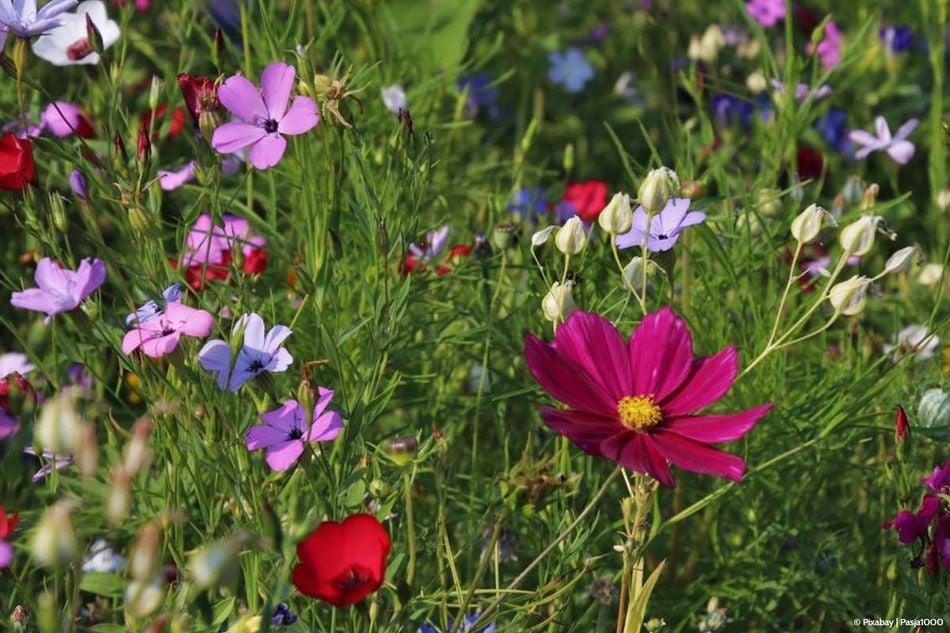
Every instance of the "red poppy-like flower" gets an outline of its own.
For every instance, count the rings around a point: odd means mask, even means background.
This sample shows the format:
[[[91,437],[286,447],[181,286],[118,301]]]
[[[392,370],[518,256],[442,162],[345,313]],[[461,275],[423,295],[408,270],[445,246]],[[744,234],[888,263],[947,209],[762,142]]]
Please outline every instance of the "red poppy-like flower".
[[[740,458],[707,445],[733,441],[745,435],[774,405],[764,404],[738,413],[697,415],[698,411],[719,400],[730,388],[737,374],[737,349],[731,345],[710,358],[694,358],[690,333],[684,320],[667,307],[646,316],[627,342],[609,320],[597,314],[576,311],[557,329],[553,343],[545,343],[529,333],[525,341],[525,358],[530,372],[546,391],[571,409],[541,408],[542,419],[553,430],[566,436],[588,454],[605,457],[631,470],[650,474],[666,486],[675,484],[668,463],[690,471],[742,480],[746,463]]]
[[[607,182],[596,180],[580,182],[570,182],[566,184],[564,193],[563,200],[573,206],[577,215],[586,222],[594,222],[606,205],[607,191]]]
[[[220,107],[214,80],[204,76],[194,76],[182,73],[177,76],[178,84],[184,99],[186,107],[193,120],[195,126],[199,127],[202,113],[215,111]]]
[[[9,133],[0,138],[0,190],[22,190],[29,184],[35,181],[35,165],[33,157],[31,143],[28,138],[18,138],[14,133]]]
[[[338,608],[358,603],[381,586],[385,575],[386,560],[391,548],[391,541],[385,529],[375,517],[365,514],[348,516],[343,522],[325,521],[297,545],[298,562],[293,571],[293,583],[301,593],[327,602]]]

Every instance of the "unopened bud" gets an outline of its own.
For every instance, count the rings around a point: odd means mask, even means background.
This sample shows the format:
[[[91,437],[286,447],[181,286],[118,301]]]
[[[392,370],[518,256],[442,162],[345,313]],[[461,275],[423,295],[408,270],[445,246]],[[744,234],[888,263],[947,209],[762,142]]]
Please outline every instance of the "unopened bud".
[[[909,246],[901,249],[896,252],[889,257],[885,264],[885,272],[889,274],[900,274],[908,272],[911,268],[919,262],[922,254],[920,248],[916,246]]]
[[[558,230],[554,238],[556,247],[566,255],[575,255],[583,251],[587,243],[587,236],[582,221],[576,216],[572,216]]]
[[[499,250],[506,250],[512,243],[515,232],[518,228],[518,224],[508,223],[495,225],[491,235],[491,242],[493,246]]]
[[[856,275],[845,281],[838,283],[829,290],[829,300],[835,310],[836,314],[851,316],[859,314],[864,308],[866,301],[867,290],[870,284],[870,278]]]
[[[143,417],[136,421],[132,429],[132,436],[126,447],[123,464],[130,477],[135,477],[150,461],[152,456],[152,452],[148,445],[148,441],[151,425],[151,421],[147,418]]]
[[[679,180],[677,174],[671,169],[663,167],[649,171],[640,187],[638,193],[639,204],[651,215],[658,213],[664,208],[669,198],[678,194],[679,186]]]
[[[152,521],[144,525],[138,533],[130,551],[127,569],[131,578],[143,582],[149,581],[159,573],[161,564],[161,536],[160,527],[157,522]]]
[[[58,194],[53,194],[49,196],[49,206],[53,227],[61,233],[66,233],[69,227],[62,199]]]
[[[204,546],[193,553],[189,560],[188,569],[196,585],[202,588],[225,585],[229,584],[235,577],[240,567],[239,562],[239,556],[244,539],[240,537],[233,537]]]
[[[154,75],[151,80],[148,101],[149,108],[151,112],[155,112],[159,103],[162,84],[161,79]]]
[[[536,232],[531,235],[531,245],[532,249],[540,246],[547,242],[550,237],[559,227],[552,225]]]
[[[79,441],[75,454],[74,462],[80,475],[87,478],[94,477],[98,469],[98,447],[96,427],[94,423],[84,421],[81,425]]]
[[[657,266],[652,260],[645,260],[639,256],[634,256],[628,264],[623,269],[623,275],[627,288],[632,288],[638,291],[642,289],[644,282],[644,266],[646,266],[646,276],[649,277],[654,273]]]
[[[816,239],[820,231],[823,219],[828,216],[828,212],[823,208],[815,204],[809,206],[794,219],[791,225],[791,235],[799,242],[805,244],[810,243]]]
[[[132,580],[127,586],[124,605],[127,612],[134,618],[143,618],[148,616],[158,609],[164,600],[165,592],[161,576],[156,575],[151,581],[146,582],[138,580]]]
[[[840,242],[845,251],[845,257],[852,256],[862,256],[868,253],[873,246],[875,237],[882,220],[881,216],[869,215],[864,215],[854,222],[844,227],[841,231],[839,236]]]
[[[556,281],[542,300],[542,310],[546,319],[555,323],[564,322],[570,313],[576,309],[572,293],[573,282],[567,281],[563,285]]]
[[[85,13],[86,32],[89,44],[89,45],[93,52],[101,55],[104,50],[104,44],[102,36],[99,30],[90,17],[89,13]]]
[[[632,224],[633,212],[631,207],[629,195],[622,193],[616,193],[598,216],[598,223],[605,231],[611,235],[616,235],[626,233],[630,228]]]
[[[904,443],[907,434],[909,430],[909,422],[905,411],[902,406],[898,405],[896,410],[895,423],[895,439],[898,444]]]
[[[41,409],[39,418],[36,424],[34,437],[41,448],[56,453],[73,453],[77,446],[81,433],[81,427],[79,415],[76,409],[76,399],[72,389],[64,388],[57,394],[45,402]]]
[[[879,191],[879,187],[876,183],[872,183],[864,190],[860,203],[860,210],[865,211],[870,209],[876,205]]]
[[[118,465],[112,471],[107,495],[106,514],[111,525],[117,525],[129,517],[131,509],[131,479],[129,474],[122,465]]]
[[[137,152],[136,156],[138,160],[146,162],[150,159],[152,149],[148,126],[142,124],[139,129],[137,144]]]
[[[950,210],[950,188],[942,188],[938,193],[936,199],[936,203],[939,210],[943,212]]]
[[[33,620],[28,611],[22,605],[17,605],[14,609],[10,616],[10,620],[14,633],[26,633],[29,631],[33,630]]]
[[[50,567],[68,564],[78,559],[80,553],[78,539],[71,516],[72,512],[76,505],[74,500],[65,499],[59,501],[45,510],[34,532],[32,543],[32,557],[39,565]]]
[[[128,209],[128,217],[129,223],[134,232],[138,234],[146,234],[149,230],[151,225],[145,211],[139,206],[136,204]]]
[[[414,436],[403,436],[391,439],[385,444],[385,451],[392,461],[398,465],[404,465],[408,463],[416,453],[418,448],[418,442]]]
[[[849,208],[854,206],[860,203],[865,189],[865,184],[859,176],[850,176],[847,180],[842,190],[842,194],[844,202]]]

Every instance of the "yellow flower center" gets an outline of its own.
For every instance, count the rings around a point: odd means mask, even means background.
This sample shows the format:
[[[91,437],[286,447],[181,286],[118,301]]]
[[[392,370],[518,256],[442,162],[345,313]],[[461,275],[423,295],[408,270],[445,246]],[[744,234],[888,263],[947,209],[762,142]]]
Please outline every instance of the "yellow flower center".
[[[654,428],[662,421],[662,412],[659,406],[655,404],[651,396],[630,396],[622,398],[618,403],[617,410],[622,424],[631,430],[644,431]]]

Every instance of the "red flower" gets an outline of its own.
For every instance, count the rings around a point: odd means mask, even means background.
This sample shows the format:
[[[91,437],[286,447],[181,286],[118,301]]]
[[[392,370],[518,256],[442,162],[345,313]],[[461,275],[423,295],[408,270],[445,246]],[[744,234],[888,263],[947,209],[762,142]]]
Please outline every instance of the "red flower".
[[[172,112],[171,121],[169,127],[168,138],[172,139],[178,136],[184,128],[185,118],[184,111],[180,108],[175,108]],[[159,104],[154,111],[149,111],[140,116],[141,126],[147,129],[151,127],[153,118],[159,119],[167,113],[168,108],[167,104]],[[158,138],[158,131],[159,125],[156,121],[153,138]]]
[[[808,146],[799,146],[797,153],[798,174],[800,179],[815,180],[821,176],[823,165],[823,159],[821,153]]]
[[[568,182],[565,188],[563,200],[573,206],[577,215],[586,222],[594,222],[606,205],[607,185],[604,181],[595,180],[582,182]]]
[[[202,113],[215,111],[219,108],[219,104],[214,81],[208,77],[200,76],[192,76],[182,72],[177,78],[178,84],[184,99],[186,107],[193,120],[195,126],[199,127]]]
[[[365,514],[359,514],[348,517],[343,522],[325,521],[297,545],[298,562],[293,571],[293,583],[301,593],[327,602],[337,607],[349,606],[359,602],[381,586],[385,575],[386,560],[391,548],[391,541],[385,529],[375,517]]]
[[[18,523],[19,518],[17,513],[7,514],[4,507],[0,504],[0,539],[7,539],[9,536],[15,529]]]
[[[30,183],[35,182],[35,165],[30,141],[26,138],[21,139],[16,137],[13,133],[9,133],[0,138],[0,190],[22,190]]]
[[[675,483],[669,462],[685,470],[741,480],[745,470],[745,460],[708,445],[741,439],[773,406],[768,403],[736,413],[700,414],[701,410],[723,397],[737,376],[737,349],[731,346],[710,357],[695,357],[687,324],[668,307],[646,316],[627,341],[611,322],[598,314],[574,311],[556,331],[553,343],[545,343],[529,333],[526,337],[524,354],[529,371],[547,392],[570,408],[541,407],[541,416],[549,428],[567,437],[588,454],[605,457],[631,470],[649,474],[668,487]]]

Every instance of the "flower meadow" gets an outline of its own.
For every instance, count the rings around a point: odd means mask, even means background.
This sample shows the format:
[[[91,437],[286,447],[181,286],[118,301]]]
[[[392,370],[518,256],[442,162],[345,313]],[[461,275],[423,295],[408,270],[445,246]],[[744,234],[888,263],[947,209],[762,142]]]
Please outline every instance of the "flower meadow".
[[[21,632],[597,632],[946,630],[950,584],[950,208],[947,1],[693,0],[0,0],[0,258],[0,629]]]

